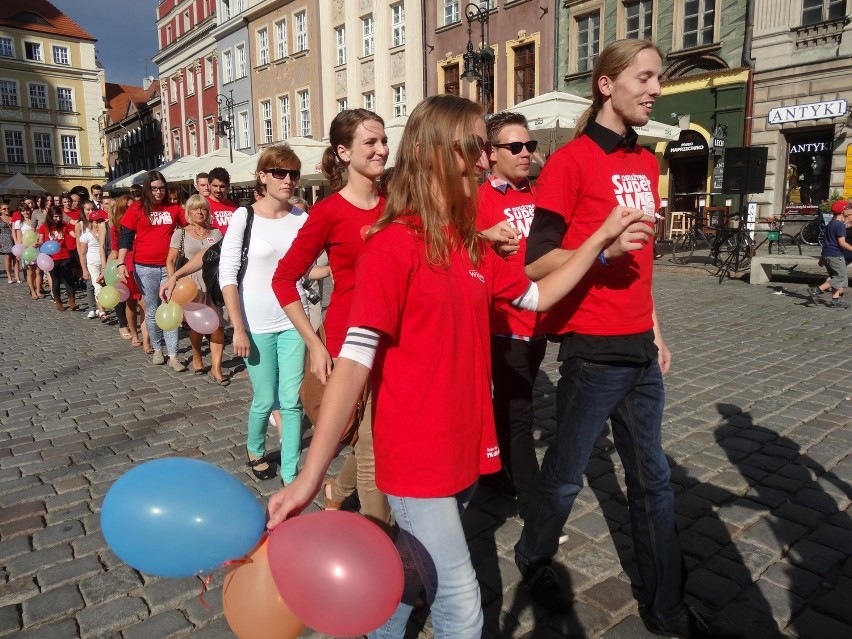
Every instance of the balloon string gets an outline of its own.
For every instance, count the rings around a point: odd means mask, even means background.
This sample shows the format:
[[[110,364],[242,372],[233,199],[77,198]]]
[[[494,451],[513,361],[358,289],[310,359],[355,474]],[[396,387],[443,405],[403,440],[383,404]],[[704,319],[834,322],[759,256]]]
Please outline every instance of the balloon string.
[[[211,573],[205,577],[198,575],[198,577],[202,584],[201,591],[199,594],[199,599],[203,607],[208,610],[212,610],[204,598],[213,576]],[[225,561],[222,565],[222,567],[228,567],[234,565],[239,565],[249,563],[253,560],[246,557],[241,559]]]

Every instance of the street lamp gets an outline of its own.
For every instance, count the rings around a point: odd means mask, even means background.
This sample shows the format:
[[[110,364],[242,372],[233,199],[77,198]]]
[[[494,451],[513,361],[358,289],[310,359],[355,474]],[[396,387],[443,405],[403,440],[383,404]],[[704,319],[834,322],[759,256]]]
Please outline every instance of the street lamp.
[[[233,122],[234,111],[233,90],[229,90],[229,97],[222,94],[217,94],[217,103],[219,106],[219,112],[217,127],[217,135],[228,138],[230,158],[230,163],[233,164],[233,131],[234,127]],[[227,112],[227,119],[222,119],[221,110],[223,104]]]
[[[468,40],[466,50],[463,56],[464,70],[460,78],[471,82],[476,81],[479,86],[479,95],[481,103],[488,111],[490,104],[494,57],[493,50],[488,46],[489,0],[484,0],[484,2],[467,4],[465,10]],[[475,50],[472,41],[472,24],[475,20],[480,23],[480,34],[479,51]]]

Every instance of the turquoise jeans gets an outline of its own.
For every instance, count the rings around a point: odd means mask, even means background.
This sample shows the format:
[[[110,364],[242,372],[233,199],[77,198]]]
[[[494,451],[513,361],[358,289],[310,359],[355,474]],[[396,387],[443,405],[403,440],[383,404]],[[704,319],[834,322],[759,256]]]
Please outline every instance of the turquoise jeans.
[[[280,472],[282,480],[285,484],[293,481],[296,476],[301,447],[302,408],[299,397],[299,389],[303,378],[306,346],[296,329],[259,335],[248,332],[251,349],[249,357],[245,359],[253,390],[253,396],[249,412],[247,450],[253,456],[260,457],[265,454],[267,429],[271,412],[280,408],[282,419],[282,438],[280,443],[281,457]]]

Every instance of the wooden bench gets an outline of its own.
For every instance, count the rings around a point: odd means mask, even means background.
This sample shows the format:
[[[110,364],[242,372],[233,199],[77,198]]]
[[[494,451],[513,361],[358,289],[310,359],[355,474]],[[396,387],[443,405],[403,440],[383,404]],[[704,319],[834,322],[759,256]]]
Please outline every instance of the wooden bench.
[[[750,276],[749,281],[752,285],[769,283],[772,279],[772,272],[773,266],[791,266],[802,265],[810,267],[818,267],[819,257],[815,256],[780,254],[782,255],[774,254],[770,255],[756,255],[751,258],[750,269]]]

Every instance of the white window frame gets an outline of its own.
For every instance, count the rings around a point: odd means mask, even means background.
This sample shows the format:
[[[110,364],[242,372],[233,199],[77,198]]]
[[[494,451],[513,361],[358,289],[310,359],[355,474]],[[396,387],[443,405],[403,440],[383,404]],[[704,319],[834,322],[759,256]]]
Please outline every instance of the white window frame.
[[[17,129],[6,129],[4,132],[4,145],[7,162],[13,164],[26,164],[26,151],[24,143],[24,134],[23,130]]]
[[[297,91],[297,96],[299,112],[299,135],[303,137],[307,137],[311,135],[310,93],[308,89]]]
[[[442,17],[444,26],[459,23],[461,18],[460,7],[460,0],[444,0],[443,5]]]
[[[46,84],[40,83],[28,83],[29,103],[30,109],[36,109],[45,110],[49,109],[48,88]],[[40,100],[42,104],[37,104]]]
[[[29,61],[44,62],[43,42],[27,41],[26,39],[24,42],[24,58]],[[37,47],[38,54],[37,57],[27,57],[27,45]]]
[[[8,37],[0,37],[0,57],[14,58],[14,42],[12,38]]]
[[[68,46],[52,45],[52,59],[54,64],[61,65],[70,65],[70,52]]]
[[[205,120],[206,139],[207,147],[206,152],[210,152],[216,149],[216,131],[215,122],[212,118]]]
[[[264,144],[270,144],[273,140],[272,106],[270,100],[265,100],[260,103],[262,134],[262,140]]]
[[[204,67],[205,77],[205,86],[208,87],[214,85],[214,68],[213,59],[212,55],[205,57],[204,61],[205,69]]]
[[[172,130],[172,138],[174,154],[173,160],[182,157],[182,151],[180,134],[180,130],[176,128]]]
[[[222,83],[225,84],[232,82],[234,78],[233,75],[233,52],[229,49],[227,49],[222,52]]]
[[[406,91],[405,84],[392,86],[392,93],[393,117],[399,117],[407,115],[406,96]]]
[[[183,33],[189,32],[192,28],[192,24],[190,11],[188,8],[183,14]]]
[[[620,37],[624,38],[653,40],[654,30],[654,0],[623,0],[619,3],[620,25],[621,23]],[[638,13],[636,17],[638,23],[636,32],[628,29],[628,14],[634,6]]]
[[[373,55],[375,50],[374,41],[374,30],[375,24],[372,14],[368,14],[361,19],[362,27],[362,57],[368,57]]]
[[[338,113],[348,109],[348,99],[346,98],[342,98],[337,100],[338,109]]]
[[[278,97],[279,111],[279,120],[281,139],[286,140],[291,137],[291,125],[290,102],[290,95],[283,95]]]
[[[303,10],[294,14],[296,42],[296,52],[306,51],[308,48],[307,12],[307,11]]]
[[[288,36],[286,18],[275,22],[276,32],[276,47],[277,59],[281,59],[287,57],[288,53]]]
[[[189,66],[185,68],[184,78],[184,82],[186,89],[186,94],[190,96],[195,94],[195,77],[194,64],[190,64]]]
[[[60,138],[62,154],[63,165],[68,166],[80,166],[79,141],[76,135],[61,134]]]
[[[235,44],[235,58],[234,62],[235,70],[235,79],[243,78],[247,76],[247,69],[245,45],[244,43]]]
[[[405,16],[404,3],[400,2],[390,7],[391,13],[391,21],[392,31],[391,46],[396,47],[405,45]]]
[[[67,113],[71,113],[75,112],[75,97],[73,88],[67,87],[56,87],[56,97],[57,111]],[[67,92],[67,97],[63,93],[61,96],[60,92]],[[70,108],[62,108],[65,106],[70,106]]]
[[[51,132],[33,131],[33,146],[35,154],[35,162],[38,164],[45,164],[50,165],[54,164],[54,158],[52,142],[52,137]],[[40,136],[46,136],[46,144],[44,144],[44,139]]]
[[[230,4],[230,0],[222,0],[222,22],[226,22],[231,19],[232,13]]]
[[[267,27],[257,30],[258,52],[258,66],[263,66],[269,64],[269,33]]]
[[[341,66],[346,64],[346,41],[345,24],[335,28],[336,50],[336,66]]]
[[[363,104],[365,109],[375,112],[375,91],[371,91],[363,94]]]
[[[7,79],[2,79],[0,82],[0,106],[19,107],[21,104],[20,99],[18,81]]]
[[[842,18],[846,8],[846,0],[816,0],[819,4],[819,6],[804,7],[808,0],[803,0],[801,23],[802,26],[809,26],[823,22]],[[819,10],[819,15],[816,20],[805,21],[806,16],[806,12],[814,14]],[[839,9],[839,14],[836,10]]]
[[[683,0],[675,5],[681,10],[679,19],[676,18],[676,24],[680,25],[679,33],[680,49],[689,49],[709,45],[716,41],[717,28],[719,17],[719,9],[717,0]],[[686,21],[694,14],[686,15],[686,1],[693,1],[698,3],[698,13],[693,16],[697,19],[697,25],[695,31],[687,31]],[[707,29],[706,22],[706,17],[708,13],[712,13],[712,23],[710,36],[709,40],[704,40],[703,35]],[[687,34],[695,34],[695,43],[688,45],[686,43]]]
[[[250,144],[249,133],[249,120],[248,111],[240,111],[238,114],[238,131],[240,147],[238,148],[244,149],[249,148]]]
[[[198,147],[197,128],[194,123],[187,126],[188,140],[189,151],[190,155],[198,156]]]
[[[171,76],[169,79],[169,86],[170,102],[174,104],[177,102],[178,97],[177,80],[176,76]]]
[[[595,10],[574,17],[575,37],[574,47],[576,72],[580,73],[591,72],[600,52],[601,35],[600,18],[600,9]],[[584,31],[588,34],[586,43],[580,43],[580,36]],[[598,35],[594,38],[595,29]]]

